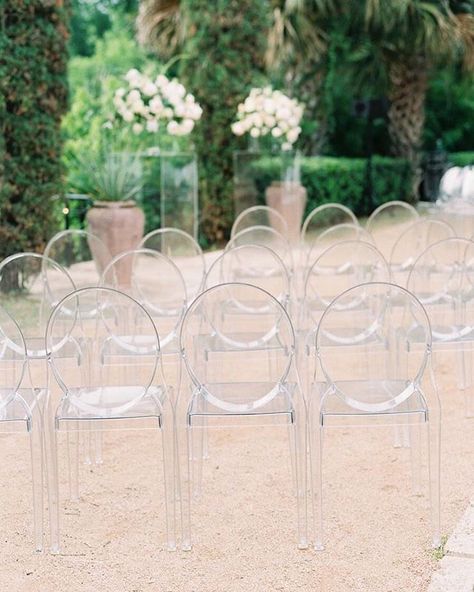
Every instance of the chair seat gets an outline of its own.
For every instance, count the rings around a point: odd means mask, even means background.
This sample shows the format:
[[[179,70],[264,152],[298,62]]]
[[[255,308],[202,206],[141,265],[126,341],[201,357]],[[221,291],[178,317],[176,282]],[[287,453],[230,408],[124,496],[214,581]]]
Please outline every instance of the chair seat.
[[[295,383],[286,383],[278,384],[261,382],[263,383],[214,383],[202,385],[194,390],[188,410],[188,417],[197,416],[234,416],[257,415],[290,415],[294,414],[293,395],[296,387]]]
[[[144,394],[144,386],[106,386],[106,387],[70,389],[61,402],[56,413],[56,421],[71,420],[135,419],[144,418],[160,418],[162,414],[162,405],[165,395],[164,389],[159,386],[150,387]]]
[[[404,391],[408,386],[405,380],[382,380],[364,381],[337,381],[336,390],[332,389],[323,399],[321,410],[322,415],[337,416],[381,416],[404,415],[423,414],[425,420],[427,415],[427,406],[422,393],[415,388],[412,393],[406,400],[387,409],[370,411],[354,407],[345,401],[341,393],[362,403],[375,406],[395,397]],[[312,386],[322,397],[328,388],[325,383],[317,383]]]
[[[435,321],[431,326],[432,334],[432,341],[433,347],[439,347],[444,344],[465,343],[469,343],[474,341],[474,327],[470,326],[455,325],[445,326],[438,326]],[[426,333],[420,328],[409,331],[408,338],[411,343],[423,342]]]
[[[155,349],[156,341],[152,335],[132,336],[125,336],[116,336],[115,339],[108,339],[104,344],[102,350],[102,355],[104,359],[108,357],[115,358],[123,358],[135,355],[143,356],[149,354],[154,360],[155,354]],[[160,352],[162,355],[171,354],[177,354],[179,351],[178,334],[174,331],[160,339]],[[124,343],[119,343],[121,339]]]
[[[29,430],[31,426],[31,417],[37,407],[45,396],[46,390],[37,388],[36,389],[22,388],[17,391],[12,399],[0,412],[0,431],[9,431],[14,425],[4,425],[19,422],[26,424],[21,429]],[[1,397],[9,395],[4,389],[1,389]]]
[[[223,353],[264,349],[265,350],[273,350],[282,349],[283,346],[279,338],[277,326],[274,331],[270,332],[263,336],[262,333],[249,332],[230,333],[223,336],[217,334],[196,336],[197,342],[196,347],[205,351],[206,355],[213,352]]]

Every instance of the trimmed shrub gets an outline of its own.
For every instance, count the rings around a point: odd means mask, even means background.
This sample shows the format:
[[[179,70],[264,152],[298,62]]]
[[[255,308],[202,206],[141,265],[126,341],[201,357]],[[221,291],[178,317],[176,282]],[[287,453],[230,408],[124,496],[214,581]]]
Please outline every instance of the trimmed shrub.
[[[454,166],[458,166],[462,167],[472,165],[474,165],[474,152],[457,152],[453,153],[450,153],[448,159],[449,163]]]
[[[410,194],[412,178],[411,168],[408,162],[401,159],[375,156],[372,160],[372,173],[373,203],[370,204],[367,195],[368,191],[367,160],[358,158],[312,157],[302,158],[301,167],[301,183],[306,188],[308,199],[306,209],[306,214],[319,205],[330,202],[337,202],[347,206],[358,216],[368,215],[374,208],[388,201],[395,200],[407,200]],[[267,186],[270,182],[278,177],[281,165],[277,157],[262,158],[255,166],[257,182],[262,187]]]
[[[206,0],[183,0],[180,5],[187,31],[180,77],[187,90],[193,93],[203,109],[203,115],[193,134],[199,159],[201,211],[201,227],[208,240],[221,242],[228,236],[234,213],[232,198],[233,186],[233,152],[244,147],[246,140],[233,136],[230,127],[235,118],[238,104],[243,101],[252,86],[260,84],[258,78],[264,71],[264,58],[270,14],[269,3],[265,0],[216,0],[210,3]]]
[[[17,0],[0,4],[0,162],[0,258],[24,250],[42,251],[54,230],[56,219],[51,197],[62,191],[61,137],[60,120],[67,107],[67,84],[66,73],[67,51],[66,46],[68,35],[66,2],[46,2],[42,0]]]

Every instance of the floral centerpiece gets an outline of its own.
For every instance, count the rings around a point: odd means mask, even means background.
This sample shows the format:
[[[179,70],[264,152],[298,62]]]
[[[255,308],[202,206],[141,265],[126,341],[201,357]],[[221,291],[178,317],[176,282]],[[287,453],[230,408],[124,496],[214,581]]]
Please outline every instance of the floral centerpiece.
[[[288,239],[297,243],[306,201],[306,191],[300,182],[299,155],[292,150],[301,132],[300,124],[304,109],[303,105],[280,91],[267,87],[252,89],[244,102],[238,105],[237,119],[231,126],[232,132],[238,136],[249,135],[253,143],[258,144],[258,149],[236,153],[234,157],[234,172],[236,211],[240,211],[247,207],[265,202],[271,209],[276,211],[285,218],[288,228]],[[265,164],[270,156],[276,166],[272,166],[273,173],[269,175],[265,173]],[[269,223],[275,226],[275,230],[280,230],[276,219],[269,214]],[[264,153],[268,150],[279,153],[270,155]]]
[[[195,99],[177,79],[170,79],[162,73],[153,78],[132,68],[127,73],[125,77],[129,87],[121,87],[116,90],[113,101],[116,111],[116,118],[129,125],[134,134],[141,136],[151,135],[155,138],[186,136],[190,134],[194,128],[195,124],[202,117],[202,109]]]
[[[283,150],[291,150],[301,132],[300,124],[304,109],[303,105],[296,100],[289,97],[279,90],[274,90],[270,87],[263,88],[253,88],[243,103],[238,105],[237,120],[231,126],[233,133],[239,137],[247,133],[254,139],[264,138],[270,139],[272,145],[276,145]]]

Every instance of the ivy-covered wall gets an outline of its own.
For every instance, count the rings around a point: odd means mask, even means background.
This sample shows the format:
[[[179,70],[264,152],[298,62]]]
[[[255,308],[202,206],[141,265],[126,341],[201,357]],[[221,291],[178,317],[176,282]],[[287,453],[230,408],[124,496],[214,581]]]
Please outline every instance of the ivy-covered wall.
[[[66,75],[68,26],[68,0],[0,0],[0,258],[24,250],[41,251],[55,229],[55,215],[51,197],[62,190],[61,139],[60,120],[67,107],[67,82]]]
[[[233,219],[233,151],[246,147],[246,140],[233,136],[230,127],[235,118],[238,104],[244,100],[252,86],[258,86],[262,81],[270,11],[266,0],[182,0],[181,7],[187,32],[183,53],[184,57],[181,72],[182,81],[188,90],[193,93],[203,109],[203,115],[194,134],[199,161],[201,210],[201,226],[208,241],[222,242],[228,235]]]

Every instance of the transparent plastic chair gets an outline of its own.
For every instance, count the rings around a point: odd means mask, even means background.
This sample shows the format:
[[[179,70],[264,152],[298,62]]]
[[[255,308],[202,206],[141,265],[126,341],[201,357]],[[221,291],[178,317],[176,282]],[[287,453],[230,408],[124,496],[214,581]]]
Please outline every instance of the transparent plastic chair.
[[[283,262],[291,278],[294,272],[294,264],[293,251],[290,243],[287,238],[271,227],[265,226],[253,226],[240,231],[232,237],[228,244],[228,249],[245,245],[262,245],[269,248],[276,253]]]
[[[383,204],[374,210],[367,220],[366,229],[372,236],[377,247],[388,261],[393,247],[399,236],[414,222],[419,219],[419,214],[413,206],[403,201],[391,201]]]
[[[317,207],[310,212],[304,221],[301,232],[301,241],[303,245],[310,244],[324,231],[334,226],[342,224],[350,224],[359,225],[358,221],[354,213],[344,205],[336,203],[327,203]]]
[[[231,283],[238,282],[251,284],[266,290],[287,309],[290,299],[290,279],[288,270],[279,256],[270,248],[263,245],[246,244],[234,247],[232,239],[228,244],[226,249],[212,264],[207,272],[204,284],[205,289],[224,283]],[[251,303],[247,303],[244,312],[248,315],[252,309]],[[262,312],[257,309],[256,314]]]
[[[31,463],[33,503],[33,524],[35,548],[37,552],[43,551],[43,474],[44,470],[43,455],[43,429],[42,420],[45,390],[30,388],[22,386],[24,377],[27,372],[27,365],[26,344],[18,325],[13,318],[0,306],[0,433],[25,433],[29,434]]]
[[[282,426],[288,432],[297,503],[298,545],[302,548],[307,547],[306,526],[306,453],[305,406],[293,360],[295,343],[294,331],[289,317],[282,305],[267,292],[255,286],[241,283],[226,283],[209,288],[196,299],[186,312],[180,332],[180,342],[183,358],[192,384],[189,393],[182,393],[183,398],[177,412],[177,423],[182,451],[188,451],[185,456],[187,484],[182,490],[185,506],[183,528],[183,549],[191,548],[190,514],[191,498],[200,494],[202,475],[202,452],[204,428]],[[228,306],[229,299],[238,307],[248,302],[258,303],[258,308],[266,312],[260,315],[249,314],[248,318],[224,315],[222,311]],[[277,331],[278,345],[273,347],[269,340]],[[213,340],[211,349],[209,338]]]
[[[160,348],[157,330],[149,313],[136,300],[125,294],[109,288],[82,288],[65,297],[55,308],[49,320],[46,333],[46,343],[53,374],[62,391],[62,398],[53,413],[54,436],[47,452],[54,460],[52,464],[58,467],[58,436],[65,431],[68,437],[70,495],[73,500],[79,500],[78,481],[78,432],[83,429],[98,430],[161,430],[163,457],[163,489],[162,500],[166,516],[167,543],[170,550],[176,548],[175,529],[175,500],[177,493],[175,489],[173,411],[169,400],[168,389],[162,377]],[[64,338],[64,324],[65,310],[75,310],[74,316],[68,315],[69,323],[68,331],[82,346],[81,365],[73,372],[63,366],[62,359],[57,356],[58,346]],[[60,548],[59,525],[59,491],[57,475],[51,475],[49,486],[52,493],[50,508],[51,552],[58,553]],[[100,311],[92,323],[89,316],[84,323],[80,312],[92,307]],[[112,350],[112,355],[104,356],[104,352]]]
[[[434,360],[437,364],[439,356],[449,357],[450,352],[455,358],[459,388],[465,392],[466,414],[472,416],[472,396],[468,392],[472,382],[472,357],[474,346],[474,241],[462,238],[449,238],[429,246],[416,260],[408,277],[407,288],[413,292],[426,308],[432,327]],[[416,336],[414,332],[412,339],[415,344]]]
[[[310,455],[312,472],[314,533],[315,548],[319,550],[324,547],[323,530],[323,432],[331,427],[372,426],[394,425],[394,421],[410,429],[410,447],[412,466],[413,489],[415,493],[422,493],[422,476],[426,475],[431,499],[432,542],[434,547],[440,546],[440,438],[441,414],[437,388],[431,366],[431,333],[429,319],[421,303],[405,289],[390,283],[368,283],[351,288],[337,297],[322,315],[316,335],[317,367],[309,403],[310,441]],[[412,349],[411,342],[413,326],[423,334],[423,347]],[[366,332],[375,332],[381,345],[378,350],[367,346]],[[359,303],[357,319],[348,324],[346,312],[355,301]]]
[[[23,253],[13,255],[3,260],[0,264],[0,303],[17,322],[26,341],[28,359],[46,360],[46,354],[44,342],[46,324],[53,307],[65,296],[76,289],[72,279],[63,267],[53,260],[35,253]],[[77,357],[77,345],[65,340],[61,345],[61,353],[68,357]],[[42,382],[41,386],[47,386],[47,382]]]
[[[330,246],[345,241],[363,241],[367,243],[374,243],[373,238],[367,231],[358,224],[353,224],[346,223],[333,226],[325,230],[321,233],[311,242],[307,242],[305,246],[305,253],[303,273],[307,272],[308,265],[309,265]]]
[[[187,295],[183,276],[173,261],[158,251],[149,249],[137,249],[132,251],[127,251],[116,256],[105,269],[101,282],[102,286],[118,289],[126,293],[143,306],[151,316],[156,326],[160,336],[160,347],[167,385],[172,386],[174,394],[179,391],[181,380],[181,369],[178,338],[179,334],[179,328],[187,306]],[[117,280],[116,268],[125,264],[131,271],[128,285],[120,285]],[[109,347],[104,351],[103,356],[112,355],[116,344],[109,341]],[[153,336],[143,336],[143,340],[147,338],[153,340]]]
[[[417,220],[413,223],[399,236],[392,249],[389,261],[392,277],[392,282],[402,286],[406,286],[408,275],[418,257],[425,251],[428,246],[445,239],[450,238],[455,236],[455,232],[451,225],[443,221],[434,219],[425,218]]]
[[[106,245],[96,236],[88,231],[76,229],[70,229],[59,232],[52,237],[46,246],[44,256],[55,261],[67,270],[77,289],[85,287],[98,286],[101,274],[112,258]]]
[[[151,249],[159,252],[171,259],[178,268],[182,275],[185,282],[188,300],[188,304],[195,298],[202,288],[202,284],[206,271],[206,265],[203,253],[201,248],[195,239],[190,235],[182,230],[175,228],[160,228],[149,233],[143,238],[138,247],[140,249]]]
[[[268,206],[254,206],[244,210],[238,215],[233,224],[231,230],[231,238],[233,237],[241,231],[254,226],[268,226],[274,229],[284,236],[288,238],[288,226],[286,221],[282,215],[276,210]]]
[[[383,256],[373,244],[357,240],[339,242],[330,246],[312,262],[305,275],[303,295],[299,311],[297,327],[298,331],[298,365],[302,376],[307,379],[313,375],[315,358],[314,352],[315,336],[320,319],[325,310],[338,295],[352,287],[366,282],[390,282],[390,272],[389,267]],[[360,302],[354,300],[346,312],[348,323],[353,322],[352,318],[357,313]],[[309,391],[309,384],[305,384],[305,392]],[[372,336],[368,335],[369,341]]]
[[[474,227],[474,171],[473,167],[453,167],[447,170],[440,181],[439,196],[436,203],[437,209],[437,217],[447,221],[455,228],[457,236],[468,238],[472,235]]]

